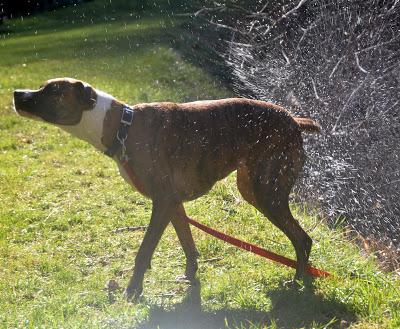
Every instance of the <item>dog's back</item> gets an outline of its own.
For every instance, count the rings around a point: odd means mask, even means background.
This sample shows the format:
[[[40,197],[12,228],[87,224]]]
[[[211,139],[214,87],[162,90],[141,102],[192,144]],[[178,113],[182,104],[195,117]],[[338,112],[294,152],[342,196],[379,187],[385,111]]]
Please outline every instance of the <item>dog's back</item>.
[[[318,126],[310,119],[296,119],[287,111],[281,107],[267,102],[240,98],[225,99],[210,101],[202,101],[178,104],[170,102],[142,104],[135,106],[138,110],[135,119],[137,125],[146,128],[136,132],[134,127],[130,145],[137,145],[146,144],[147,153],[152,153],[152,161],[145,168],[155,168],[153,175],[161,174],[172,179],[175,191],[181,199],[188,200],[193,199],[203,194],[211,188],[216,181],[223,178],[239,167],[242,162],[256,162],[258,158],[272,158],[274,154],[283,153],[290,148],[302,149],[302,142],[301,131],[316,131]],[[134,158],[145,158],[137,154]],[[167,167],[169,172],[163,172]]]

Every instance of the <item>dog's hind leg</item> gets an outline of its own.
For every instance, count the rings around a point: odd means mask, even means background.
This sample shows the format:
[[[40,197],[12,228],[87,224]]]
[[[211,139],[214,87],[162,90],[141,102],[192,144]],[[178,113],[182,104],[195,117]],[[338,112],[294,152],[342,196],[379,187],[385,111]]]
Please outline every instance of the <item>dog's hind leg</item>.
[[[305,272],[312,244],[312,240],[302,228],[294,217],[293,217],[289,208],[289,193],[303,165],[304,157],[302,148],[291,151],[285,151],[278,155],[271,158],[257,159],[257,161],[249,161],[238,168],[237,183],[239,190],[246,201],[250,203],[266,216],[272,223],[285,233],[295,248],[297,260],[296,279],[302,278]]]
[[[182,247],[186,257],[186,262],[185,277],[191,281],[195,280],[195,276],[198,268],[197,259],[199,254],[196,248],[190,228],[188,223],[186,219],[187,217],[185,211],[184,206],[181,204],[176,215],[172,219],[172,223],[174,227]]]
[[[135,259],[135,263],[134,272],[130,280],[127,288],[125,294],[128,299],[135,299],[141,295],[143,287],[143,282],[145,271],[149,268],[152,256],[157,245],[166,227],[178,210],[179,204],[178,204],[163,200],[153,200],[153,205],[150,223],[148,227]]]

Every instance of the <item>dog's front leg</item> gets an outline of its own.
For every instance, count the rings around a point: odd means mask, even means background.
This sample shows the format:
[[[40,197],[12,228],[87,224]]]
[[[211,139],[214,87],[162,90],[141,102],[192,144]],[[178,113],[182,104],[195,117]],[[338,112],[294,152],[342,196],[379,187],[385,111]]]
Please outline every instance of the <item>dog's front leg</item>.
[[[198,268],[197,261],[199,254],[196,248],[189,225],[187,221],[187,217],[183,205],[180,205],[177,214],[173,216],[172,221],[174,227],[182,247],[186,257],[186,262],[185,277],[192,282],[195,280],[196,272]]]
[[[130,280],[127,288],[125,294],[128,300],[138,298],[142,292],[144,275],[147,269],[149,268],[152,256],[157,245],[164,231],[174,214],[176,213],[178,205],[164,200],[153,200],[152,213],[150,223],[147,229],[135,260],[134,272]]]

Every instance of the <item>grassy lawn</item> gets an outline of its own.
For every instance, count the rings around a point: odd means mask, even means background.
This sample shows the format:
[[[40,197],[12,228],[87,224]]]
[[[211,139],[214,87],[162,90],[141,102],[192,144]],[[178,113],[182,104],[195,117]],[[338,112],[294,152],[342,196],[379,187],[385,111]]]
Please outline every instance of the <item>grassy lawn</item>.
[[[48,78],[67,76],[81,79],[129,103],[164,100],[183,101],[231,96],[231,92],[227,89],[201,65],[197,65],[191,35],[184,27],[186,18],[175,18],[167,14],[138,14],[124,7],[115,11],[108,0],[93,2],[22,20],[9,21],[11,32],[0,33],[0,324],[1,328],[93,328],[277,328],[324,327],[400,328],[400,283],[394,274],[381,273],[372,254],[367,257],[353,244],[345,239],[343,229],[328,229],[322,221],[293,206],[294,212],[313,239],[312,263],[334,273],[335,278],[315,280],[313,290],[306,287],[294,289],[284,284],[293,276],[294,271],[239,250],[192,229],[201,255],[199,273],[201,288],[202,310],[195,308],[187,297],[188,285],[175,279],[183,273],[185,260],[174,231],[169,227],[156,251],[152,265],[145,278],[144,297],[138,304],[127,303],[121,295],[131,273],[131,267],[143,235],[142,231],[114,232],[120,227],[146,225],[150,215],[151,203],[129,187],[119,176],[114,163],[87,144],[69,136],[57,128],[15,116],[12,107],[12,91],[17,88],[36,88]],[[208,195],[186,205],[189,214],[207,224],[290,257],[294,257],[292,246],[282,233],[242,200],[235,186],[235,179],[234,174],[217,184]],[[104,287],[109,280],[115,280],[121,288],[113,291]]]

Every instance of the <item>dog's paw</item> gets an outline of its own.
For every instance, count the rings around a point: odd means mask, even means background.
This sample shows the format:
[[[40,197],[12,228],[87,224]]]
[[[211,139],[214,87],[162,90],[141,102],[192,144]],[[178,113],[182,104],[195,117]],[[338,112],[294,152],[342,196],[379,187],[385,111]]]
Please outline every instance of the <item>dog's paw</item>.
[[[186,280],[190,281],[191,283],[195,281],[196,279],[196,273],[198,269],[197,261],[192,263],[188,263],[186,266],[185,273],[184,277],[185,275]]]
[[[180,275],[176,276],[175,280],[176,282],[185,283],[190,283],[190,281],[188,277],[184,274],[182,275]]]
[[[108,292],[108,293],[112,293],[117,291],[120,290],[120,287],[118,282],[114,279],[111,279],[107,281],[104,287],[104,290]]]
[[[283,282],[283,286],[290,289],[300,289],[302,286],[301,281],[295,278],[294,279],[286,281]]]
[[[125,289],[124,294],[125,299],[130,302],[137,302],[140,298],[142,295],[143,288],[141,286],[129,285],[127,285],[129,286]]]

